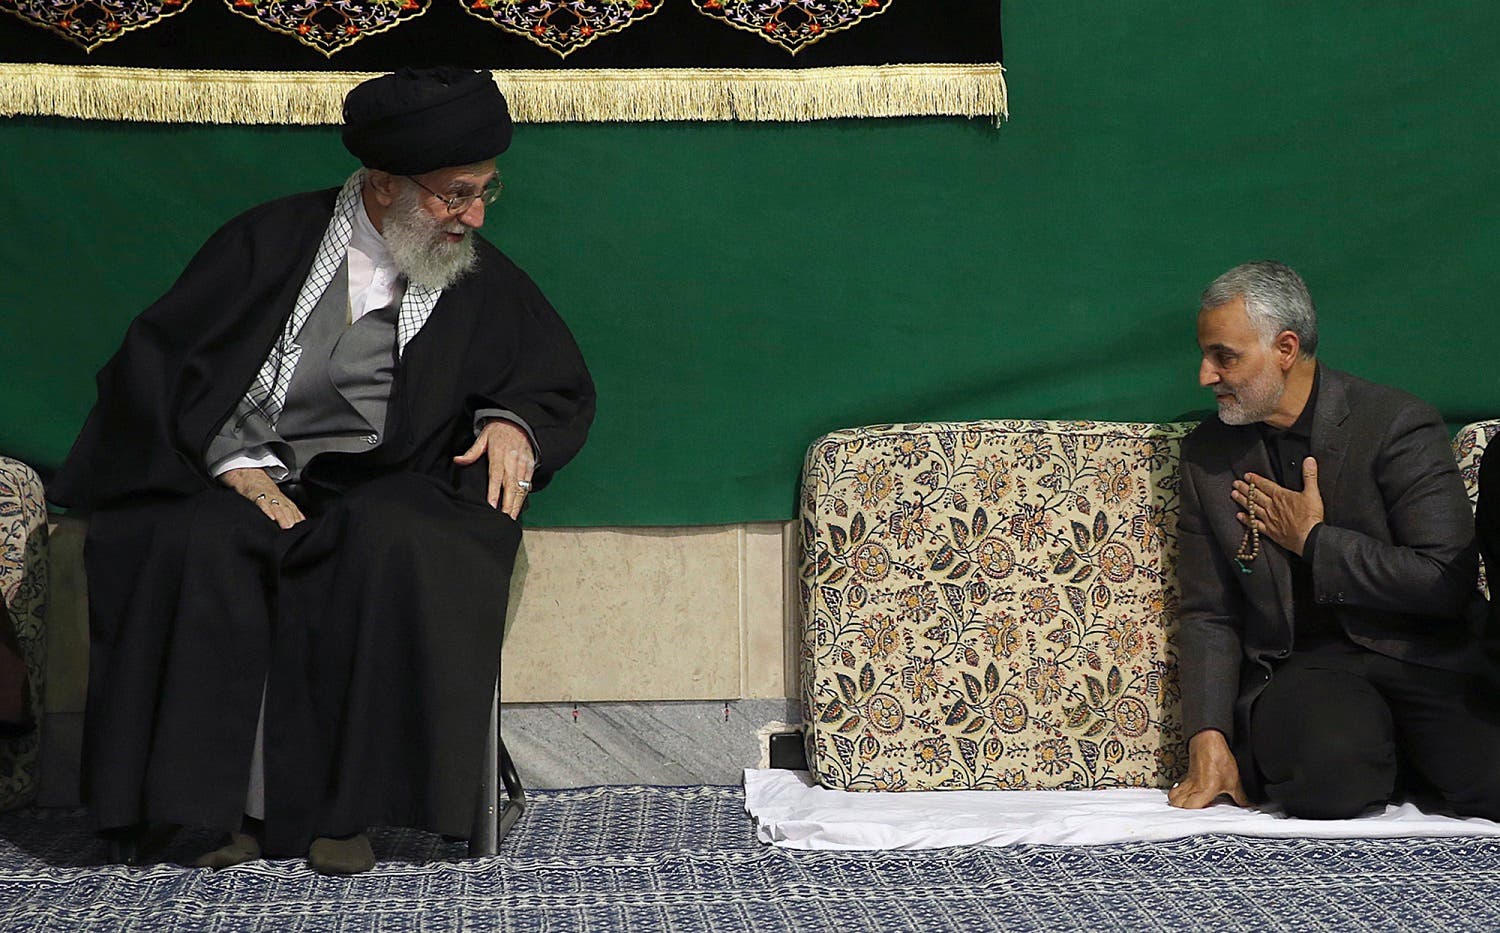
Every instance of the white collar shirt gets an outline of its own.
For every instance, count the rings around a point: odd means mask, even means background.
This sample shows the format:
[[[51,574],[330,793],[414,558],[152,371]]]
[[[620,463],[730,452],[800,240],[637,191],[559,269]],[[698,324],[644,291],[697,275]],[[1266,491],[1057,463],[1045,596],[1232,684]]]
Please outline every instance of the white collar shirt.
[[[347,255],[348,289],[351,324],[371,311],[389,306],[401,292],[403,284],[385,239],[371,221],[361,198],[353,217],[350,241]]]

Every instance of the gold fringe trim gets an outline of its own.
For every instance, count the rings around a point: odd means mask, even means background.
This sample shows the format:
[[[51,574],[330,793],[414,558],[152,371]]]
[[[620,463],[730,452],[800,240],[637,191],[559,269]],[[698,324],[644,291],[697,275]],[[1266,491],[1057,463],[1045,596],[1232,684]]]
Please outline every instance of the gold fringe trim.
[[[495,71],[495,77],[518,122],[614,121],[802,121],[834,118],[946,115],[1004,119],[1008,114],[1002,65],[936,64],[838,67],[810,69],[648,69]],[[291,124],[338,124],[344,94],[373,73],[204,71],[34,64],[0,64],[0,114],[177,123]]]

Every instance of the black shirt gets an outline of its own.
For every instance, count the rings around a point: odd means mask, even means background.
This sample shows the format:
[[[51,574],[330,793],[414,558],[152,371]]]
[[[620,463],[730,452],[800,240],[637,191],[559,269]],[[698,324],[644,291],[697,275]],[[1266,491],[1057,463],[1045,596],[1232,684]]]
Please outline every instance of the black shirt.
[[[1293,648],[1298,651],[1344,639],[1342,631],[1336,621],[1315,600],[1312,577],[1313,559],[1317,537],[1322,525],[1318,524],[1308,535],[1301,558],[1291,560],[1293,603],[1291,615],[1294,639]],[[1319,389],[1319,369],[1315,367],[1313,383],[1306,403],[1296,422],[1284,429],[1277,429],[1263,422],[1257,424],[1272,466],[1273,478],[1279,485],[1296,492],[1303,491],[1302,461],[1311,455],[1311,435]]]

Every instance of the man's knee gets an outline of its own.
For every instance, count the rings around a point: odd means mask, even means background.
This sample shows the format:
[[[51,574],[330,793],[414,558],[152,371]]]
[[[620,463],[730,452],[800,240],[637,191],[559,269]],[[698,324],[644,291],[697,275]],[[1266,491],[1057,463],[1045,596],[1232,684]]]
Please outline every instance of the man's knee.
[[[1394,724],[1388,703],[1361,672],[1349,668],[1341,656],[1309,656],[1289,662],[1273,679],[1252,711],[1251,738],[1255,764],[1264,781],[1265,794],[1292,816],[1315,819],[1347,818],[1388,800],[1394,790],[1397,774]]]
[[[1464,817],[1479,817],[1500,822],[1500,775],[1491,774],[1473,786],[1447,794],[1445,801],[1455,814]]]
[[[1356,817],[1375,807],[1383,806],[1390,798],[1393,788],[1389,784],[1367,778],[1353,780],[1324,776],[1289,782],[1266,789],[1268,797],[1290,817],[1318,820],[1347,819]]]
[[[1491,734],[1476,729],[1473,746],[1465,751],[1456,750],[1423,763],[1425,784],[1436,791],[1445,806],[1461,817],[1478,817],[1500,821],[1500,749]]]
[[[1361,737],[1336,734],[1302,742],[1293,753],[1296,757],[1285,779],[1266,783],[1267,796],[1290,816],[1309,819],[1350,819],[1371,808],[1385,804],[1394,792],[1397,773],[1394,749],[1389,743],[1371,742]]]

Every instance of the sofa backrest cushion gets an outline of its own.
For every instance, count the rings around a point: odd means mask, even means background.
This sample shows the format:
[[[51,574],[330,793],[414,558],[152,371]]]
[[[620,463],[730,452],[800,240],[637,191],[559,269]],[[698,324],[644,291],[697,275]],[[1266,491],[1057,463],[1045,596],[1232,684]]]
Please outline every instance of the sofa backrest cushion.
[[[810,765],[825,786],[857,790],[963,788],[1078,788],[1167,785],[1181,773],[1184,763],[1172,637],[1178,596],[1174,577],[1178,448],[1191,426],[1078,422],[988,421],[947,424],[889,425],[835,432],[816,441],[807,455],[801,503],[804,697]]]

